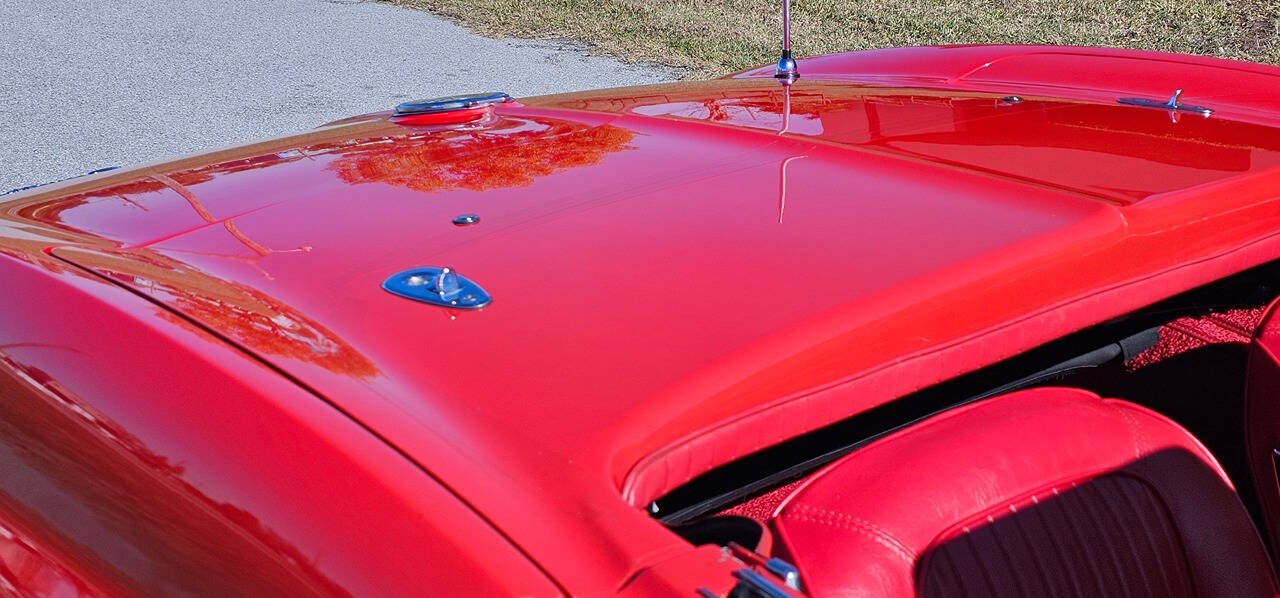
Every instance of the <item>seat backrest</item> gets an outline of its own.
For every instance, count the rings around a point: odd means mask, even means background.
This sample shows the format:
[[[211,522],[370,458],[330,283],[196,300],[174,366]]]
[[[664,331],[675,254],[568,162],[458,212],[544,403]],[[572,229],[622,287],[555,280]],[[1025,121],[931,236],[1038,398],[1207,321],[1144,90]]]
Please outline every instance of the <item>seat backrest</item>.
[[[1198,441],[1171,421],[1142,407],[1075,389],[1045,388],[1013,393],[943,413],[874,442],[821,471],[787,499],[772,521],[776,554],[795,563],[813,595],[926,596],[1053,595],[1088,596],[1273,596],[1277,587],[1261,540],[1222,469]]]
[[[1280,463],[1277,451],[1280,451],[1280,312],[1280,299],[1276,299],[1266,310],[1260,324],[1255,332],[1249,358],[1245,404],[1244,433],[1256,495],[1265,520],[1264,534],[1268,536],[1273,552],[1280,546],[1280,480],[1277,475],[1277,467]]]

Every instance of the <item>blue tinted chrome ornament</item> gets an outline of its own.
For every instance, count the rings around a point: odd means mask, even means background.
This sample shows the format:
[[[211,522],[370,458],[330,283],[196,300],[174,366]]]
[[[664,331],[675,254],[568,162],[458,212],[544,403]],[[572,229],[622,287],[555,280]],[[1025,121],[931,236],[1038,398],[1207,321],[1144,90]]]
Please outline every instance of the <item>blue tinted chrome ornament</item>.
[[[394,112],[394,116],[441,113],[503,103],[511,100],[510,96],[503,92],[481,93],[452,96],[402,103],[397,106]]]
[[[480,309],[491,303],[491,296],[477,284],[459,275],[448,267],[422,267],[399,272],[386,279],[382,285],[384,290],[403,297],[439,306],[456,309]]]

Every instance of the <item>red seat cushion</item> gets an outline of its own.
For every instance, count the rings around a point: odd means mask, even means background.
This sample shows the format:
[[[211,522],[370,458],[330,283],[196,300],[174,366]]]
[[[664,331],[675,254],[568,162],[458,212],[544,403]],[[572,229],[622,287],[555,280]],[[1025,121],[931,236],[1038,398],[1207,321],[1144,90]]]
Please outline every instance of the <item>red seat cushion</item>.
[[[1264,546],[1229,481],[1212,456],[1189,433],[1162,416],[1138,406],[1075,389],[1043,388],[1013,393],[946,412],[882,438],[820,471],[786,500],[771,523],[775,533],[775,553],[795,563],[808,590],[814,595],[903,596],[1055,595],[1060,596],[1274,596],[1276,585]]]

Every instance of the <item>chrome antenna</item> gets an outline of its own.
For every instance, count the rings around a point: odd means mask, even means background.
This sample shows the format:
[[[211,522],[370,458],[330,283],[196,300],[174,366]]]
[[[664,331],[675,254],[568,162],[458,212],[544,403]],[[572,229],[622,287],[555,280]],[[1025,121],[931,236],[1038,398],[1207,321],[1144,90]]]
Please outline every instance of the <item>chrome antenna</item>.
[[[792,56],[790,37],[790,0],[783,0],[782,7],[782,55],[776,64],[775,78],[783,80],[784,84],[789,84],[799,77],[797,65]]]

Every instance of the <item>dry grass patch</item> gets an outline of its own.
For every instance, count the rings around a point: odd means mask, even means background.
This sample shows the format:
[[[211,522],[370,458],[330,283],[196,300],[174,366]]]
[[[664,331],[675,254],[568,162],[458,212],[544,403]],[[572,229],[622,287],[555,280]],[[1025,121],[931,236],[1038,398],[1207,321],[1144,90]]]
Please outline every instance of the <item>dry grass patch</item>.
[[[1112,46],[1163,50],[1280,63],[1280,0],[793,0],[793,42],[798,55],[812,55],[866,48],[947,43],[1039,43]],[[719,75],[775,60],[778,42],[778,0],[388,0],[448,16],[481,33],[494,36],[583,40],[602,52],[630,61],[651,61],[684,68],[694,77]]]

